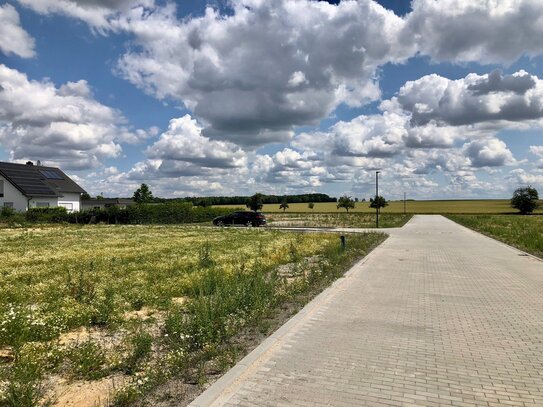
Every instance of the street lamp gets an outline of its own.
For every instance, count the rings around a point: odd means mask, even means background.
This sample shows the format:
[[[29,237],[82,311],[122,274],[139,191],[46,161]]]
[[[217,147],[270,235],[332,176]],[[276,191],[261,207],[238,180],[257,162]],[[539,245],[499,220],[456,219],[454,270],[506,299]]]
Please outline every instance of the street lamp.
[[[379,195],[378,188],[378,173],[379,175],[381,171],[376,171],[376,193],[375,197],[376,213],[376,228],[380,227],[379,226],[379,206],[378,199]]]

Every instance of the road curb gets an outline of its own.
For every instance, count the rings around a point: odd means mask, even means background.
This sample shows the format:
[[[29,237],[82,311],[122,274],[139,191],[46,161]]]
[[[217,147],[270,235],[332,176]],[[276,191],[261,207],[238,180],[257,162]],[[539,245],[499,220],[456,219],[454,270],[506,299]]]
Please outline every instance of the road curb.
[[[235,392],[241,385],[248,374],[266,362],[272,354],[275,348],[279,346],[285,338],[293,329],[304,321],[335,296],[343,285],[347,283],[349,279],[361,266],[369,261],[377,250],[387,243],[387,238],[363,258],[356,263],[339,278],[307,304],[297,313],[247,355],[194,400],[189,405],[189,407],[205,407],[215,405],[221,405],[228,401]]]
[[[445,216],[445,218],[454,223],[471,232],[498,243],[524,256],[532,258],[541,262],[543,262],[543,259],[532,254],[524,251],[516,247],[510,245],[502,241],[470,228],[459,223]]]

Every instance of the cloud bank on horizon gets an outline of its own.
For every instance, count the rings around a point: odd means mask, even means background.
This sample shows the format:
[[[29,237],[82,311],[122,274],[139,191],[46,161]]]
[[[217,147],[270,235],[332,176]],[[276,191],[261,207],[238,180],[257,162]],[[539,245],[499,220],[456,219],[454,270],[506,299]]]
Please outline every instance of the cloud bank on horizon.
[[[343,0],[337,4],[308,0],[230,0],[182,14],[174,2],[147,0],[15,0],[0,6],[0,50],[5,57],[0,65],[0,146],[11,160],[23,161],[38,158],[69,170],[92,194],[129,195],[141,181],[149,183],[157,196],[250,194],[256,191],[287,193],[318,191],[370,196],[374,169],[383,170],[385,192],[397,198],[406,190],[410,196],[421,198],[509,196],[512,189],[526,183],[543,186],[543,141],[540,136],[543,125],[543,24],[543,2],[536,0],[471,1],[467,0],[412,0],[411,11],[402,17],[373,0]],[[22,12],[77,22],[90,29],[91,39],[83,38],[92,55],[93,42],[119,42],[118,52],[109,72],[165,105],[175,105],[181,114],[162,123],[148,123],[143,130],[131,124],[131,117],[123,113],[123,98],[118,94],[115,107],[97,97],[84,73],[76,80],[55,83],[45,75],[31,78],[19,67],[25,58],[40,66],[40,46],[20,17]],[[387,66],[406,78],[387,98],[383,91],[391,79]],[[429,72],[445,63],[451,76]]]

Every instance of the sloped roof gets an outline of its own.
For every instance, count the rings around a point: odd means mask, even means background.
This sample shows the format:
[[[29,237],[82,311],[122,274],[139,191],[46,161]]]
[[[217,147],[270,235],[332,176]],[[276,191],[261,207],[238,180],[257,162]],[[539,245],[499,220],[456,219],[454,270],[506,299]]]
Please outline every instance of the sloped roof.
[[[0,162],[0,174],[5,178],[27,197],[35,196],[46,197],[58,197],[63,195],[63,193],[84,193],[85,191],[62,171],[59,168],[33,165]]]

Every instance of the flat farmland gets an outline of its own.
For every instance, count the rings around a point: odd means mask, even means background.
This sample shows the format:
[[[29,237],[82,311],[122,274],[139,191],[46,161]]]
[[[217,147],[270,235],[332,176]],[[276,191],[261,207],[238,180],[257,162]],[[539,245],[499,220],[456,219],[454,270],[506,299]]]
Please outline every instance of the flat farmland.
[[[268,213],[267,220],[270,227],[303,227],[354,228],[375,228],[375,213],[352,212],[346,213],[342,212],[332,213],[334,212],[314,213],[279,213]],[[412,214],[405,215],[396,213],[382,213],[379,218],[379,227],[385,228],[402,227],[412,216]]]
[[[132,405],[143,401],[152,405],[158,398],[163,405],[186,405],[211,377],[217,377],[243,355],[250,332],[268,334],[283,311],[301,306],[320,290],[342,274],[356,259],[362,257],[386,237],[381,234],[351,235],[347,249],[340,248],[338,235],[331,233],[293,233],[252,228],[223,228],[164,226],[52,226],[0,229],[0,245],[3,259],[0,266],[0,406],[29,406],[43,404],[58,406]]]
[[[510,201],[506,199],[501,200],[450,200],[406,201],[406,212],[412,214],[440,214],[444,213],[459,214],[498,214],[515,213],[514,209],[510,207]],[[308,203],[289,203],[289,207],[285,213],[344,213],[345,209],[337,209],[337,203],[315,203],[313,209],[308,208]],[[404,206],[403,201],[390,201],[390,205],[382,210],[382,214],[402,214],[404,210]],[[370,213],[375,211],[369,207],[369,202],[358,202],[355,207],[351,212]],[[262,210],[265,213],[271,213],[284,212],[279,208],[279,204],[265,204]],[[243,205],[224,205],[223,207],[239,208]],[[536,213],[543,213],[543,209],[541,209]]]

